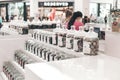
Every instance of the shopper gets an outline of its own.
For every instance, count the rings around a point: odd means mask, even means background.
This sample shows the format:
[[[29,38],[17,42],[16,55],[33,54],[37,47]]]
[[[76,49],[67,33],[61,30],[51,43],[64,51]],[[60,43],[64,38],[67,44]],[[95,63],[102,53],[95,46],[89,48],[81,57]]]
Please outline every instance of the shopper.
[[[76,30],[79,30],[79,27],[84,25],[83,24],[81,21],[83,15],[82,12],[78,11],[76,12],[74,12],[69,22],[68,23],[68,27],[67,25],[68,29],[71,29],[71,26],[74,25]]]
[[[105,16],[104,19],[105,24],[107,24],[107,16]]]
[[[53,21],[55,17],[56,9],[54,8],[52,8],[50,13],[48,17],[49,17],[50,21]]]
[[[66,10],[66,12],[65,17],[66,17],[63,23],[65,24],[69,24],[67,23],[69,22],[72,15],[72,11],[68,10]]]
[[[84,19],[83,17],[82,21],[84,24],[85,26],[85,24],[90,22],[90,18],[89,20],[88,16],[84,16]]]

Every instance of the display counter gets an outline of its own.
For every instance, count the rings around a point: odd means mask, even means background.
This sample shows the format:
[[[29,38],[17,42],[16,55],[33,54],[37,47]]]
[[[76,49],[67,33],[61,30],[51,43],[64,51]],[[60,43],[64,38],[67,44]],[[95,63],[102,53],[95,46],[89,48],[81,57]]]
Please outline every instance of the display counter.
[[[86,23],[85,28],[86,31],[88,31],[90,27],[94,27],[94,31],[97,33],[98,33],[99,40],[100,39],[104,39],[105,41],[105,36],[106,32],[111,32],[112,30],[112,29],[109,25],[105,24],[95,23]]]
[[[105,45],[105,52],[108,56],[109,55],[120,58],[120,32],[106,32],[106,36]]]
[[[15,29],[19,34],[28,34],[28,23],[24,21],[20,20],[12,20],[9,24],[9,28]]]
[[[55,21],[40,21],[42,22],[38,21],[39,22],[35,21],[37,22],[34,21],[30,23],[28,23],[29,27],[29,29],[41,29],[52,28],[56,28],[56,26],[57,22]]]
[[[23,47],[26,40],[31,38],[27,35],[10,35],[8,36],[0,36],[0,73],[2,70],[3,62],[8,61],[13,61],[14,57],[14,51],[18,49],[24,49],[24,47]]]
[[[112,57],[104,55],[100,54],[102,55],[94,56],[89,56],[73,59],[60,61],[47,63],[48,64],[44,63],[38,63],[27,65],[26,66],[25,71],[27,74],[25,76],[26,80],[34,80],[32,79],[39,80],[120,80],[120,75],[119,77],[120,71],[120,59],[119,59]]]

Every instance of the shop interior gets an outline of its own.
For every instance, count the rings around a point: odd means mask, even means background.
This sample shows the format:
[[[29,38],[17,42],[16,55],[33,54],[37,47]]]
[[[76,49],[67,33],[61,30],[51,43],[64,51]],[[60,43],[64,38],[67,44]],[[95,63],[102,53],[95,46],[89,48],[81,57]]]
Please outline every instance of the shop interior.
[[[120,20],[120,1],[118,0],[78,0],[21,0],[0,0],[0,80],[120,80],[120,49]]]

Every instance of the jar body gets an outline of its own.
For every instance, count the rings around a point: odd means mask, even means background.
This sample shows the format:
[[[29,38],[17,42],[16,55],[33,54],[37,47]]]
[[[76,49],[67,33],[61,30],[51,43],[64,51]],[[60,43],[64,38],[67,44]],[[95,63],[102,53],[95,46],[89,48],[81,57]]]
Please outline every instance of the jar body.
[[[99,43],[99,39],[97,38],[85,38],[83,41],[83,53],[86,55],[97,55],[98,53]]]

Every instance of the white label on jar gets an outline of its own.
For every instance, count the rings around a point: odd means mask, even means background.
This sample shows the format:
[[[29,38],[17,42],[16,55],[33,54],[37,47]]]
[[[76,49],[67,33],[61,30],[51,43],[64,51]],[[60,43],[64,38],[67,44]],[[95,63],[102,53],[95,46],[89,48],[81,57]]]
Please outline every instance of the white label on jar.
[[[38,39],[38,34],[36,34],[36,39]]]
[[[52,40],[53,42],[51,43],[56,44],[56,36],[54,35],[52,35]]]
[[[44,42],[46,42],[46,36],[44,36]]]
[[[31,44],[30,46],[29,49],[30,47],[29,51],[31,52]]]
[[[46,41],[45,39],[46,43],[49,43],[49,38],[50,37],[46,36]]]
[[[37,55],[37,46],[35,49],[35,55]]]
[[[59,46],[63,46],[62,39],[62,37],[60,36],[58,36],[58,44]]]
[[[73,49],[76,50],[78,50],[78,40],[76,40],[74,39]]]
[[[90,42],[84,41],[83,44],[83,53],[90,53],[91,49],[90,48]]]
[[[39,41],[41,41],[41,33],[39,36]]]
[[[31,53],[35,52],[34,51],[34,46],[32,46]]]
[[[41,36],[41,40],[43,43],[43,33]]]
[[[67,48],[71,48],[71,43],[70,42],[71,38],[66,38],[66,46]]]
[[[40,53],[41,49],[42,48],[38,49],[38,55],[40,58]]]

